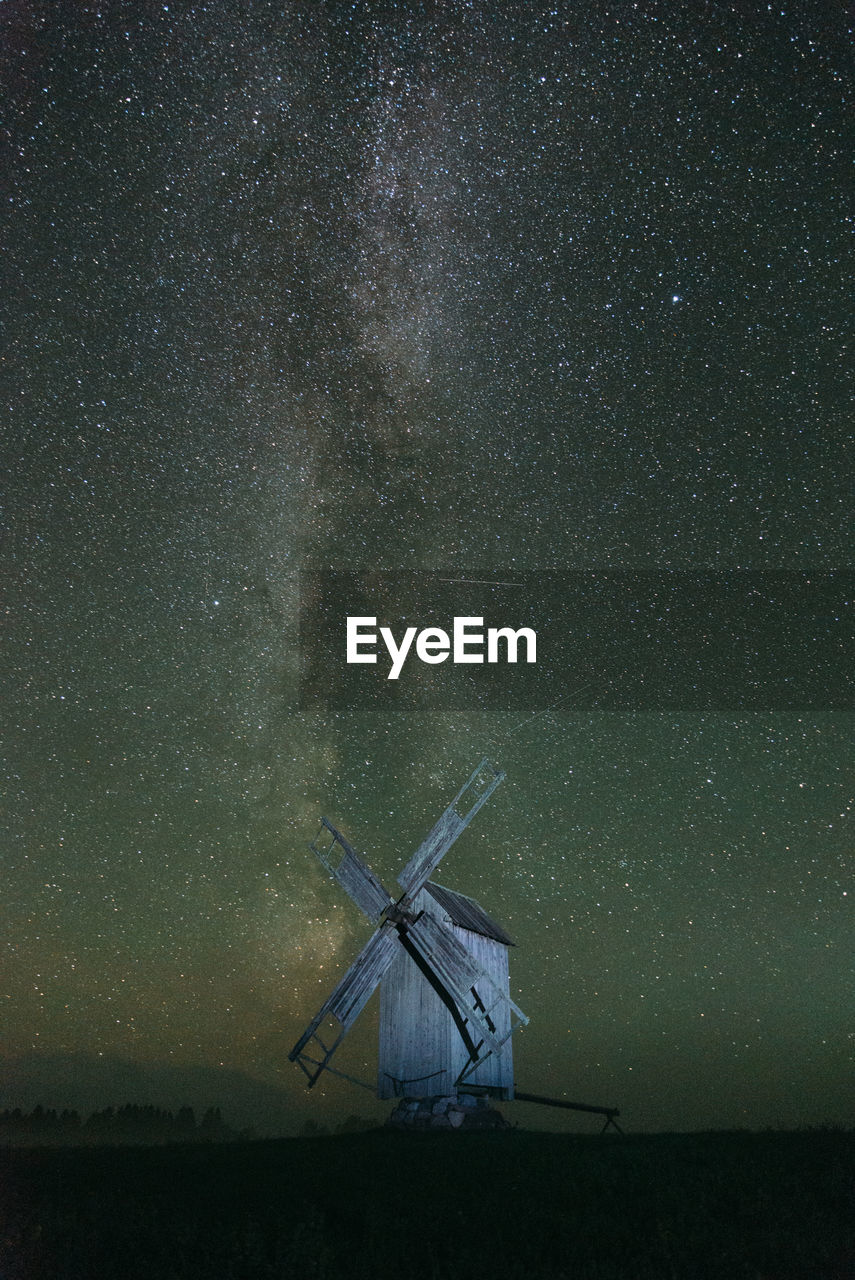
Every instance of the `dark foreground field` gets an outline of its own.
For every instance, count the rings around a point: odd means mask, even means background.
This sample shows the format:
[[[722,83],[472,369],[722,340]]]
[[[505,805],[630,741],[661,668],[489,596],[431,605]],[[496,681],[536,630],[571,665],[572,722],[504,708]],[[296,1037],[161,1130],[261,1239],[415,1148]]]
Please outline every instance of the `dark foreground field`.
[[[587,1137],[520,1132],[412,1134],[378,1131],[357,1135],[208,1146],[21,1151],[0,1152],[0,1277],[5,1280],[93,1280],[98,1276],[137,1280],[310,1278],[394,1277],[398,1280],[511,1277],[532,1280],[643,1277],[771,1280],[855,1277],[854,1133],[832,1132]]]

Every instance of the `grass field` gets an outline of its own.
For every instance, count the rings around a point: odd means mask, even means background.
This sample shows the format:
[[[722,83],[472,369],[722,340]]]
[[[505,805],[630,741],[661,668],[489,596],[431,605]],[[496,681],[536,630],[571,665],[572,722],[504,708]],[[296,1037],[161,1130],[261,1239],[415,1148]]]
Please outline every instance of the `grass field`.
[[[608,1280],[612,1277],[740,1280],[855,1280],[855,1133],[835,1131],[579,1136],[523,1132],[410,1134],[380,1130],[362,1134],[200,1146],[9,1151],[0,1152],[0,1277],[4,1280],[191,1280],[266,1280],[273,1277],[421,1280],[492,1277],[532,1280]]]

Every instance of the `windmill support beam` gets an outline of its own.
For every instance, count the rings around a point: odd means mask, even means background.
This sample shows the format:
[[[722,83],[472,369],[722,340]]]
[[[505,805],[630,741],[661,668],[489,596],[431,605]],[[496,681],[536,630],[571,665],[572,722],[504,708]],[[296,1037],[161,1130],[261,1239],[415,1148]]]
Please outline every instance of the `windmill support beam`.
[[[476,1064],[479,1062],[479,1050],[483,1042],[477,1046],[473,1042],[466,1024],[452,996],[408,938],[405,926],[398,926],[397,931],[403,946],[450,1013],[472,1062]]]
[[[518,1101],[525,1101],[541,1105],[603,1115],[606,1119],[603,1131],[610,1126],[621,1132],[620,1126],[616,1122],[615,1117],[620,1115],[619,1109],[579,1103],[519,1091],[515,1085],[514,1090],[514,1099]]]

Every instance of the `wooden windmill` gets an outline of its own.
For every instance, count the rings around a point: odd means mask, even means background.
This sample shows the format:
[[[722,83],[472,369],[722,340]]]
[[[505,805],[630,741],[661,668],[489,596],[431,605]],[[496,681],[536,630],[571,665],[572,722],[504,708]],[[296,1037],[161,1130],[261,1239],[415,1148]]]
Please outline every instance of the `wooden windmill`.
[[[313,1086],[329,1064],[333,1054],[375,990],[381,984],[380,1046],[377,1091],[379,1098],[454,1095],[463,1087],[506,1100],[514,1096],[510,1037],[517,1027],[529,1021],[509,997],[508,954],[511,939],[474,900],[429,880],[444,855],[505,776],[485,759],[480,763],[397,877],[403,892],[395,899],[336,828],[323,817],[321,832],[330,838],[323,848],[315,841],[310,847],[363,912],[377,925],[376,931],[290,1052]]]

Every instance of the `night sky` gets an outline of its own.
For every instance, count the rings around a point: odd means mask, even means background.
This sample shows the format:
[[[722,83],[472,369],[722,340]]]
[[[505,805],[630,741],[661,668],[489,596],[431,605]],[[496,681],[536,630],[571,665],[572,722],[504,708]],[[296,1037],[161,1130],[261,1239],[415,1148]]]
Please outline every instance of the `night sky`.
[[[519,1088],[618,1107],[629,1130],[852,1123],[852,719],[829,682],[827,705],[602,708],[586,705],[408,708],[381,686],[356,707],[299,700],[301,570],[426,572],[532,583],[540,571],[828,572],[849,566],[852,479],[847,394],[846,99],[851,77],[844,5],[528,4],[89,3],[6,0],[0,11],[3,113],[3,612],[2,1105],[80,1105],[83,1080],[96,1081],[99,1105],[129,1101],[125,1080],[193,1072],[225,1115],[242,1076],[284,1091],[285,1128],[389,1110],[339,1080],[308,1094],[287,1052],[371,928],[308,850],[322,812],[339,825],[388,884],[483,754],[508,774],[435,877],[478,899],[513,935],[512,996],[532,1021],[514,1040]],[[375,1066],[375,1005],[340,1051],[340,1068],[370,1079]],[[530,1126],[590,1128],[590,1119],[518,1106],[505,1114]]]

